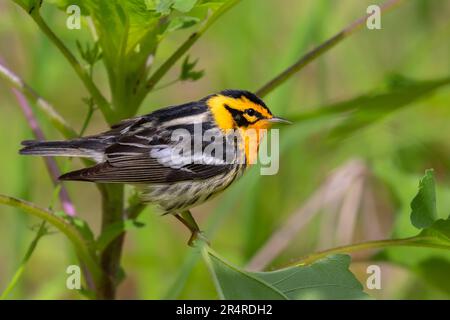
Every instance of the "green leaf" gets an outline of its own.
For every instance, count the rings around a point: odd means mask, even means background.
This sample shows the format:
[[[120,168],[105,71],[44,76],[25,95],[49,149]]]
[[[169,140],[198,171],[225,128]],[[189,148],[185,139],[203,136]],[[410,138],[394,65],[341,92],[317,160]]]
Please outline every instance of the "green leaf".
[[[425,239],[426,243],[430,243],[438,245],[447,246],[450,250],[450,219],[439,219],[433,223],[430,227],[423,229],[419,235]]]
[[[168,27],[167,28],[167,32],[172,32],[181,29],[188,28],[200,22],[200,19],[196,17],[184,16],[179,16],[181,17],[176,17],[171,20]]]
[[[210,251],[203,249],[203,255],[213,278],[220,298],[223,299],[231,299],[242,300],[246,299],[255,300],[264,300],[268,299],[281,300],[287,299],[287,297],[274,287],[262,280],[254,276],[249,273],[234,266],[225,261]]]
[[[156,12],[161,14],[162,15],[169,15],[171,11],[171,7],[174,5],[175,1],[176,0],[157,0],[156,3]]]
[[[68,218],[72,224],[73,225],[74,225],[83,237],[89,244],[89,245],[93,245],[95,241],[94,235],[91,229],[86,221],[80,218],[76,217],[68,217]]]
[[[252,273],[256,276],[269,283],[278,289],[290,299],[365,299],[369,297],[363,291],[363,287],[349,270],[351,260],[349,255],[338,255],[330,255],[310,265],[292,267],[276,271],[270,272]]]
[[[421,180],[419,184],[419,190],[417,194],[414,198],[411,203],[411,209],[412,209],[410,218],[412,224],[416,227],[420,229],[428,227],[437,219],[435,187],[434,170],[427,170],[424,177]]]
[[[226,299],[364,299],[369,297],[363,291],[363,287],[349,270],[350,257],[346,255],[333,255],[320,260],[310,265],[302,266],[297,266],[270,272],[247,272],[227,262],[212,251],[204,248],[203,253],[206,262],[210,270],[220,297]]]
[[[67,12],[66,11],[69,6],[74,5],[78,6],[82,15],[86,15],[89,13],[85,4],[87,2],[84,0],[45,0],[46,4],[52,4],[54,5],[63,11]]]
[[[175,0],[173,5],[173,9],[175,9],[181,12],[186,13],[192,10],[196,4],[198,0]]]
[[[398,237],[410,237],[411,233],[420,225],[428,225],[415,237],[411,238],[417,246],[429,247],[429,249],[414,250],[410,248],[405,248],[397,247],[387,248],[378,255],[378,259],[399,265],[415,272],[418,277],[422,278],[425,282],[434,287],[439,283],[440,289],[444,292],[450,292],[450,282],[446,281],[439,282],[437,276],[430,275],[429,272],[440,273],[448,273],[448,268],[444,268],[450,262],[450,219],[444,219],[434,220],[441,215],[432,208],[436,206],[435,201],[429,199],[434,199],[434,176],[432,171],[427,171],[425,175],[421,180],[418,193],[412,202],[408,201],[412,193],[411,187],[415,184],[416,177],[402,172],[397,167],[381,166],[377,171],[392,187],[403,206],[402,215],[398,218],[393,232]],[[423,204],[423,202],[428,203],[423,209],[426,213],[425,224],[416,224],[416,220],[423,222],[422,211],[418,211]],[[435,261],[436,259],[442,261],[432,269],[431,261]],[[413,207],[413,212],[407,217],[409,209]],[[439,248],[448,250],[438,250]]]
[[[189,56],[188,54],[183,62],[180,75],[179,78],[181,81],[185,81],[190,80],[195,81],[199,79],[204,75],[204,70],[196,71],[194,69],[198,61],[198,59],[192,62],[189,62]]]
[[[155,0],[144,0],[145,5],[147,10],[154,11],[156,11],[157,5],[157,1]]]
[[[76,251],[81,260],[85,263],[96,281],[99,281],[101,275],[101,271],[95,256],[95,252],[93,252],[89,245],[89,240],[85,239],[76,227],[75,227],[62,218],[55,215],[52,211],[40,208],[32,203],[18,199],[2,195],[0,195],[0,203],[21,209],[26,213],[46,221],[55,227],[69,239],[75,248]]]
[[[98,61],[101,59],[101,51],[98,42],[95,42],[95,44],[91,46],[89,43],[87,43],[85,49],[77,39],[76,44],[77,48],[83,60],[88,64],[92,66]]]

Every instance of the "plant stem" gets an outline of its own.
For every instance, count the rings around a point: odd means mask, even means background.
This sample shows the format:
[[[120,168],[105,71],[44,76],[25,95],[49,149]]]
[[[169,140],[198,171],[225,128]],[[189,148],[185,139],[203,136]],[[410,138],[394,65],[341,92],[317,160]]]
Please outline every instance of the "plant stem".
[[[317,47],[307,53],[277,76],[261,87],[256,93],[258,96],[263,97],[285,82],[296,73],[302,69],[311,62],[332,48],[346,38],[362,27],[367,20],[374,13],[370,13],[358,19],[338,33]],[[380,6],[381,12],[385,12],[404,0],[389,0]]]
[[[78,136],[77,132],[70,126],[58,112],[54,109],[52,105],[40,96],[28,85],[18,76],[4,65],[0,59],[0,75],[12,85],[12,87],[18,90],[23,93],[26,97],[35,103],[38,108],[42,111],[53,125],[64,137],[69,138],[74,138]]]
[[[26,201],[4,195],[0,195],[0,204],[3,204],[21,209],[25,212],[31,215],[44,220],[55,227],[64,234],[73,244],[78,255],[89,269],[95,282],[98,283],[100,279],[101,272],[94,252],[87,242],[75,227],[63,219],[55,215],[52,211],[38,207],[34,204]]]
[[[165,75],[179,59],[183,56],[210,27],[216,21],[225,13],[239,2],[241,0],[230,0],[225,3],[216,11],[215,11],[202,27],[196,32],[192,34],[160,67],[156,70],[147,82],[140,95],[137,101],[138,101],[137,105],[139,105],[145,97]]]
[[[122,233],[107,246],[100,255],[100,264],[103,271],[103,277],[100,285],[97,291],[97,298],[102,299],[114,299],[116,294],[116,288],[119,282],[120,268],[120,261],[125,233]],[[102,234],[106,229],[107,227],[113,224],[124,220],[124,198],[124,189],[123,185],[117,184],[110,184],[103,187],[102,194]]]
[[[286,266],[291,266],[306,265],[310,264],[327,256],[333,254],[346,253],[350,253],[363,250],[383,248],[385,247],[400,246],[423,247],[427,247],[450,250],[450,246],[427,242],[428,239],[426,237],[418,235],[413,237],[397,239],[391,239],[371,241],[365,242],[344,246],[337,247],[314,253],[308,255],[298,260],[294,263],[290,263]]]
[[[36,234],[34,238],[30,244],[24,257],[21,262],[19,267],[15,273],[9,284],[0,296],[0,300],[5,300],[9,296],[11,292],[14,288],[21,277],[25,269],[25,266],[35,250],[40,239],[45,235],[47,231],[46,226],[46,222],[42,221]]]
[[[70,199],[69,194],[65,186],[58,181],[58,178],[61,174],[57,164],[53,157],[45,157],[44,160],[49,174],[55,186],[61,185],[58,193],[61,205],[65,213],[70,216],[76,216],[76,211],[74,205]],[[22,93],[16,89],[12,89],[14,94],[15,95],[19,105],[22,110],[29,125],[34,135],[37,140],[45,140],[45,136],[36,119],[31,108],[26,99]]]
[[[75,71],[84,84],[86,88],[90,93],[102,112],[106,120],[109,124],[113,124],[118,120],[115,115],[111,108],[109,103],[96,86],[82,66],[75,57],[67,48],[63,43],[48,26],[42,18],[38,10],[34,10],[31,15],[33,19],[42,31],[54,44],[60,51],[72,66]]]

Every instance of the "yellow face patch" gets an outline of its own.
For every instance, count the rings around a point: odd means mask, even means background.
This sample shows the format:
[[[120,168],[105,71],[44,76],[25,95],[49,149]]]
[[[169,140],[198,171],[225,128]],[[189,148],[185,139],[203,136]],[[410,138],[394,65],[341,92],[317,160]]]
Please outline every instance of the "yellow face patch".
[[[268,110],[264,107],[251,101],[244,96],[238,98],[234,98],[219,94],[210,98],[207,103],[219,128],[223,130],[238,128],[229,110],[227,110],[226,106],[232,109],[243,112],[248,109],[252,109],[263,116],[264,118],[269,119],[273,117]],[[255,123],[250,125],[246,128],[268,128],[266,121],[262,120],[258,121],[259,117],[243,113],[243,117],[250,123]],[[266,125],[262,125],[264,121]]]
[[[268,129],[270,126],[270,122],[264,119],[269,119],[273,117],[271,113],[264,107],[250,100],[244,96],[239,98],[235,98],[219,94],[210,98],[207,103],[219,128],[224,131],[228,130],[239,129],[243,138],[243,145],[246,155],[247,164],[252,164],[256,162],[259,144],[265,133],[264,129]],[[239,127],[229,109],[232,109],[241,112],[241,116],[246,119],[247,125]],[[248,111],[251,109],[253,110],[249,115]],[[255,143],[251,143],[252,140],[257,142]]]

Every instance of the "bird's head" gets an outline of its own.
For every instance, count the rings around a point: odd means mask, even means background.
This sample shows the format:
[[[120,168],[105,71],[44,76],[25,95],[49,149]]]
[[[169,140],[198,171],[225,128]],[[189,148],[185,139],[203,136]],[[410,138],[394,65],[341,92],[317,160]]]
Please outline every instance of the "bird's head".
[[[222,130],[237,129],[247,130],[248,129],[269,129],[273,123],[291,123],[287,120],[274,116],[263,101],[253,93],[242,90],[225,90],[217,94],[210,96],[206,101],[207,106],[209,107],[217,124]]]
[[[252,164],[256,162],[259,144],[264,134],[264,129],[268,129],[275,123],[290,123],[289,121],[279,117],[274,116],[263,101],[253,93],[242,90],[225,90],[217,94],[211,96],[207,98],[206,103],[210,110],[218,127],[224,131],[232,130],[235,131],[239,129],[240,135],[243,139],[243,145],[246,155],[246,160],[248,164]]]

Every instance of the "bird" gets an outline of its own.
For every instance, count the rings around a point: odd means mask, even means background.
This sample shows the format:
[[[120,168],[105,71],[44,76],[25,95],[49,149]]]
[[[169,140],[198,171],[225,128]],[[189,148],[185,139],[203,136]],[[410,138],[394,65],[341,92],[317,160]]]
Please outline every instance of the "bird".
[[[92,166],[66,173],[60,176],[58,180],[83,181],[98,183],[115,183],[130,184],[138,187],[140,202],[155,204],[163,214],[172,214],[192,232],[188,242],[192,247],[198,238],[206,239],[191,213],[191,208],[203,203],[222,192],[240,177],[255,161],[259,144],[267,129],[275,123],[291,123],[286,119],[274,116],[265,103],[255,94],[245,90],[234,90],[228,89],[207,96],[197,101],[162,108],[147,114],[123,120],[106,131],[98,134],[62,141],[24,140],[19,153],[23,155],[80,157],[93,159],[96,163]],[[255,140],[250,139],[249,132],[255,132]]]

